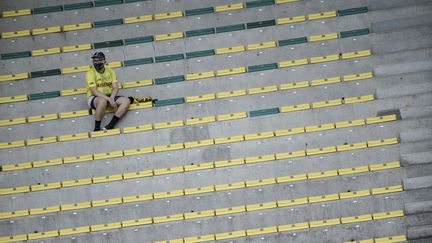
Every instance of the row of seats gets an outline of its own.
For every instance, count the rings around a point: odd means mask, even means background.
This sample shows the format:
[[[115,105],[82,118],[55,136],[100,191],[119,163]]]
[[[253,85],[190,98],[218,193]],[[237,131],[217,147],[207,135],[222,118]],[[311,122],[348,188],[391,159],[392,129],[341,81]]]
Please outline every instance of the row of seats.
[[[339,12],[339,16],[344,16],[354,14],[360,14],[368,11],[367,7],[365,7],[352,9],[328,11],[329,12],[316,13],[305,15],[289,17],[263,21],[247,23],[243,23],[217,27],[186,31],[180,31],[164,34],[160,34],[138,37],[116,40],[108,40],[91,44],[92,43],[72,45],[61,47],[55,47],[44,49],[39,49],[31,51],[27,51],[1,54],[1,59],[3,60],[15,58],[21,58],[35,56],[55,54],[63,52],[67,53],[95,49],[113,47],[158,41],[170,40],[173,39],[193,37],[205,35],[221,33],[257,28],[268,27],[276,25],[290,24],[327,18],[337,17]],[[2,38],[13,38],[23,36],[28,36],[36,30],[22,30],[24,31],[8,32],[1,33]],[[67,26],[67,31],[92,28],[93,27],[92,23],[84,23],[80,24]],[[47,28],[36,29],[38,34],[43,34],[60,32],[62,28],[59,26]],[[21,79],[24,77],[14,77],[17,79]],[[116,24],[117,23],[112,21],[111,25]],[[103,27],[111,26],[105,24]]]
[[[96,7],[106,6],[125,3],[131,3],[143,1],[144,0],[94,0],[96,1],[83,2],[79,3],[75,3],[60,5],[33,8],[33,9],[30,8],[14,10],[4,11],[2,12],[1,17],[5,18],[10,17],[15,17],[40,14],[43,14],[55,12],[75,10],[82,9],[86,9]]]
[[[291,224],[273,226],[261,228],[248,229],[236,231],[197,236],[189,237],[179,239],[158,241],[152,243],[188,243],[205,242],[217,240],[223,240],[251,236],[255,236],[267,234],[284,233],[301,230],[332,226],[343,224],[357,223],[362,222],[369,222],[373,220],[397,218],[398,217],[403,217],[404,215],[403,210],[397,210],[393,211],[389,211],[385,212],[337,218],[328,219]],[[375,242],[383,243],[404,242],[400,240],[404,237],[402,236],[397,237],[395,242],[392,237],[377,238]]]
[[[121,151],[114,151],[107,153],[79,156],[83,158],[71,158],[67,157],[44,161],[38,161],[13,164],[6,164],[2,165],[2,171],[16,170],[56,165],[64,163],[73,163],[77,161],[87,161],[105,158],[109,158],[148,153],[203,146],[244,140],[244,135],[230,137],[211,139],[203,141],[197,141],[175,144]],[[287,112],[292,112],[314,108],[321,108],[342,105],[343,99],[338,99],[334,100],[326,101],[312,103],[312,107],[309,103],[304,104],[280,107],[268,109],[252,111],[249,112],[249,117],[254,117],[259,116],[270,115]],[[324,126],[325,129],[362,125],[366,123],[368,124],[396,120],[396,115],[390,115],[373,118],[342,122],[335,125],[332,124]],[[238,112],[229,114],[219,115],[215,117],[205,118],[194,118],[194,123],[189,125],[199,124],[217,121],[225,121],[229,120],[247,118],[247,112]],[[59,141],[68,141],[80,139],[85,139],[89,133],[79,133],[77,134],[65,135]],[[185,125],[183,121],[160,123],[158,129],[176,127]],[[103,131],[90,134],[100,137],[120,134],[120,129],[113,129],[109,131]],[[38,144],[44,144],[57,142],[57,136],[40,138]],[[371,96],[361,96],[347,99],[355,101],[350,103],[367,102],[371,100]],[[125,133],[134,132],[140,132],[152,129],[146,125],[132,128]],[[291,132],[278,131],[275,136],[287,135]],[[13,142],[9,142],[13,145],[18,144],[22,144],[24,140]],[[295,130],[298,133],[304,131],[304,127]],[[310,130],[320,130],[320,127],[317,127]],[[247,138],[252,137],[248,135]]]
[[[269,41],[257,43],[212,49],[201,51],[188,52],[184,54],[183,53],[160,56],[142,58],[130,60],[114,61],[106,64],[112,68],[126,67],[140,65],[173,61],[187,59],[216,55],[220,55],[246,51],[280,47],[289,45],[302,44],[310,42],[320,42],[342,38],[369,34],[369,28],[364,29],[359,29],[348,31],[329,33],[288,39],[282,40]],[[85,72],[90,69],[90,64],[82,66],[52,69],[48,70],[8,75],[0,75],[0,81],[4,82],[25,79],[24,77],[31,78],[58,75]],[[43,53],[48,53],[48,51],[43,51]],[[54,52],[50,52],[50,53],[54,54]]]
[[[350,241],[346,241],[345,243],[392,243],[403,242],[407,242],[407,238],[406,235],[396,235],[394,236],[386,237],[372,238],[374,239],[358,240],[359,241],[354,240]]]
[[[136,126],[127,127],[122,129],[115,129],[107,131],[101,131],[97,132],[61,135],[57,136],[9,142],[4,142],[0,143],[0,149],[11,148],[35,145],[47,143],[58,142],[97,137],[138,132],[161,129],[170,127],[208,123],[224,120],[221,116],[214,115],[201,118],[192,118],[185,120],[165,122],[161,122],[153,124],[144,124]],[[333,84],[345,81],[345,82],[352,81],[343,79],[344,76],[336,76],[327,78],[291,83],[240,90],[221,92],[214,94],[209,94],[185,97],[184,100],[185,103],[197,102],[197,100],[201,102],[216,99],[230,98],[240,96],[251,95],[310,87]],[[65,114],[70,114],[70,112],[63,112],[59,114],[51,115],[52,117],[45,115],[42,119],[36,120],[32,117],[27,118],[27,122],[37,122],[51,120],[54,118],[61,119],[90,115],[89,110],[83,110],[82,113],[76,113],[66,117]],[[344,98],[340,103],[349,104],[375,100],[373,95],[353,97]],[[345,77],[355,77],[356,80],[363,80],[373,77],[372,72],[360,73],[362,74],[345,75]],[[151,107],[151,103],[133,104],[128,110]],[[305,109],[321,107],[318,102],[314,102],[308,106],[303,104],[301,105]],[[243,112],[242,118],[247,116],[247,112]],[[279,111],[281,112],[287,112],[285,108]],[[114,110],[110,109],[107,111],[111,112]],[[96,112],[92,109],[91,113]],[[181,104],[177,102],[176,104]]]
[[[348,175],[400,168],[400,161],[391,162],[367,165],[349,168],[341,168],[333,170],[298,174],[294,175],[263,179],[237,182],[227,184],[213,185],[195,188],[188,188],[172,191],[158,192],[147,194],[129,196],[68,204],[48,206],[41,208],[34,208],[0,213],[0,219],[6,219],[29,216],[30,215],[39,215],[63,211],[83,209],[93,207],[98,207],[159,199],[163,198],[165,199],[169,198],[221,191],[232,190],[252,187],[295,182]],[[309,199],[305,198],[293,200],[290,200],[291,206],[312,202],[319,202],[333,200],[367,196],[393,192],[400,192],[403,190],[401,185],[395,185],[393,186],[375,188],[371,190],[365,190],[350,192],[346,192],[342,195],[334,194],[323,196],[317,196]],[[145,176],[152,176],[151,170],[146,174],[128,173],[129,176],[135,176],[128,179],[136,179]],[[208,169],[214,167],[195,167],[191,166],[192,170],[187,170],[190,171]],[[80,179],[81,185],[88,185],[84,183],[88,179]],[[232,162],[224,166],[231,166],[235,163],[234,159]],[[214,162],[222,165],[228,161]],[[179,173],[174,171],[168,171],[168,173]],[[70,184],[71,187],[77,185]],[[211,163],[206,163],[205,166]],[[239,162],[241,159],[237,159]]]
[[[124,228],[183,220],[210,217],[234,213],[246,212],[248,206],[254,211],[265,209],[267,205],[243,205],[239,207],[210,210],[200,212],[196,212],[149,218],[142,218],[110,223],[84,226],[80,227],[54,230],[43,232],[33,233],[4,237],[0,238],[0,242],[13,242],[25,240],[32,240],[49,238],[61,236],[67,236],[85,233],[114,230]],[[213,240],[218,240],[231,239],[241,237],[258,235],[281,232],[285,232],[304,229],[333,226],[335,225],[356,223],[377,220],[395,218],[404,216],[403,210],[396,210],[392,211],[381,212],[320,220],[312,221],[254,229],[250,229],[231,232],[218,233],[209,235],[170,240],[169,242],[201,242]],[[291,204],[291,200],[286,200],[280,207],[276,202],[272,202],[268,208],[273,208],[290,206],[295,204]],[[335,194],[338,198],[340,194]]]
[[[331,146],[271,154],[227,160],[216,162],[207,162],[203,164],[199,164],[134,172],[123,174],[119,174],[89,178],[85,178],[81,180],[71,180],[60,182],[55,182],[44,184],[39,184],[0,189],[0,195],[8,195],[12,194],[54,189],[59,188],[109,182],[144,177],[176,173],[181,173],[189,171],[214,168],[237,165],[246,164],[258,163],[277,160],[302,157],[361,149],[397,144],[399,143],[398,138],[392,137],[382,139],[359,142],[351,144],[331,145]],[[95,154],[61,158],[44,161],[25,162],[11,165],[2,165],[3,171],[53,166],[57,166],[62,164],[84,162],[95,160],[114,158],[168,151],[219,144],[245,141],[244,135],[235,136],[189,142],[134,149]],[[299,131],[288,129],[279,131],[281,135],[286,135],[302,133],[304,128],[300,128]],[[267,133],[258,133],[256,134],[250,134],[253,139],[269,137]]]

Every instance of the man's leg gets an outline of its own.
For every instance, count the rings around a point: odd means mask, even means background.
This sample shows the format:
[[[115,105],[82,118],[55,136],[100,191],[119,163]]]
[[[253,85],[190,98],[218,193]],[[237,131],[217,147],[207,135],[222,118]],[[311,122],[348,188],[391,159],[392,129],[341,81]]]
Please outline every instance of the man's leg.
[[[94,100],[94,106],[96,110],[95,117],[95,127],[94,131],[99,131],[100,129],[100,127],[101,121],[105,113],[107,107],[108,101],[103,98],[99,97],[96,97]]]
[[[115,114],[110,122],[107,126],[104,127],[107,129],[113,129],[116,124],[120,119],[120,118],[124,116],[124,115],[127,111],[131,103],[129,98],[125,97],[120,97],[116,100],[117,106],[118,104],[117,110],[115,113]]]

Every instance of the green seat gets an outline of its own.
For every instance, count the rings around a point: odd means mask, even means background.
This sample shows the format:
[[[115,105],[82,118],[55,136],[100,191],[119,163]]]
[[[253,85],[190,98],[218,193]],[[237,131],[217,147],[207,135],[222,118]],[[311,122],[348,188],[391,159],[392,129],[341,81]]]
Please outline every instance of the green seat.
[[[200,29],[196,30],[186,31],[186,37],[191,37],[205,35],[213,34],[215,33],[215,29],[213,28],[207,28],[205,29]]]
[[[235,24],[237,25],[232,25],[216,27],[216,33],[221,33],[234,31],[243,30],[245,29],[245,25],[243,24]]]
[[[356,8],[352,8],[348,9],[340,10],[337,11],[339,16],[355,15],[356,14],[366,13],[368,12],[368,8],[366,7],[360,7]]]
[[[260,7],[262,6],[271,5],[275,4],[275,1],[273,0],[257,0],[259,1],[254,1],[246,2],[246,8]]]
[[[125,45],[131,45],[145,43],[152,42],[154,41],[154,37],[152,36],[145,36],[143,37],[138,37],[125,39],[124,42]]]
[[[30,74],[31,78],[35,78],[48,76],[61,75],[61,70],[59,69],[53,69],[49,70],[39,71],[31,72]]]
[[[118,25],[122,25],[123,24],[123,20],[121,19],[111,19],[113,20],[96,21],[93,24],[93,25],[95,28],[106,27]]]
[[[346,38],[356,36],[364,35],[368,35],[369,33],[369,29],[367,28],[363,29],[359,29],[355,30],[347,31],[340,32],[340,38]]]
[[[215,55],[215,52],[212,48],[211,50],[207,50],[191,52],[187,52],[186,55],[186,59],[202,57],[206,56],[210,56]]]
[[[277,63],[271,63],[269,64],[264,64],[258,65],[248,66],[248,72],[256,72],[268,70],[275,69],[279,68],[278,67]]]
[[[151,57],[147,58],[143,58],[139,59],[127,60],[124,61],[124,65],[125,67],[130,66],[140,65],[153,63],[153,58]]]
[[[297,38],[293,38],[291,39],[279,40],[278,42],[278,46],[282,46],[293,45],[298,44],[307,43],[308,41],[307,37],[301,37]]]
[[[184,81],[185,79],[184,75],[180,75],[178,76],[174,76],[161,78],[157,78],[155,79],[155,83],[156,85],[160,85],[169,83],[180,82]]]
[[[123,2],[123,0],[95,0],[94,3],[95,7],[105,6],[109,5],[122,4]]]
[[[205,14],[212,13],[214,12],[214,8],[212,7],[208,7],[204,8],[194,9],[189,10],[185,10],[185,15],[187,16],[200,15]]]
[[[110,41],[94,43],[94,45],[93,43],[94,49],[106,48],[111,47],[123,46],[123,40],[113,40],[115,41]]]
[[[273,18],[273,20],[269,20],[256,22],[252,22],[245,24],[247,25],[247,29],[260,28],[265,27],[272,26],[276,25],[276,22]]]
[[[265,116],[266,115],[278,114],[280,111],[278,107],[274,108],[265,109],[250,111],[249,113],[249,117]]]
[[[185,59],[183,54],[172,54],[174,55],[157,56],[155,57],[155,61],[156,63],[172,61]]]
[[[60,95],[60,91],[53,91],[49,92],[45,92],[32,94],[29,95],[29,100],[34,100],[43,99],[59,97]]]
[[[155,101],[155,107],[158,107],[172,105],[182,104],[185,103],[185,99],[183,98],[173,98],[175,99],[171,99],[159,100]]]
[[[94,6],[93,3],[94,2],[84,2],[80,3],[68,4],[63,5],[63,7],[65,11],[68,10],[75,10],[79,9],[92,8]]]
[[[24,52],[19,52],[7,53],[1,54],[1,59],[4,60],[11,59],[22,58],[29,57],[31,56],[31,52],[29,51],[22,51]]]

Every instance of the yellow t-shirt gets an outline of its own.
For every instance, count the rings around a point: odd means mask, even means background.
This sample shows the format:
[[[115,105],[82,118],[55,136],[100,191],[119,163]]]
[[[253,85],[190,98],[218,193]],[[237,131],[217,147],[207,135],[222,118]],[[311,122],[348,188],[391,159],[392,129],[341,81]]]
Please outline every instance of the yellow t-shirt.
[[[102,74],[96,71],[94,67],[92,67],[87,71],[86,75],[87,93],[87,97],[89,97],[94,95],[90,89],[90,87],[97,87],[97,90],[101,92],[106,95],[110,95],[112,92],[112,84],[118,82],[116,78],[116,75],[114,71],[110,68],[105,66],[105,70]]]

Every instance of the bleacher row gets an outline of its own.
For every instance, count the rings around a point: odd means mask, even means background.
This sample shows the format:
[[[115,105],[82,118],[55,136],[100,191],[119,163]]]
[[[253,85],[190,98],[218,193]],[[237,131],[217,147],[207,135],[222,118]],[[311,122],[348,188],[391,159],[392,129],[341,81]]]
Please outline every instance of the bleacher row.
[[[371,71],[357,74],[345,75],[341,77],[330,77],[322,79],[317,79],[309,81],[305,81],[253,88],[245,90],[236,90],[188,97],[156,102],[156,106],[169,105],[178,105],[178,104],[229,98],[239,96],[250,95],[303,88],[311,87],[321,85],[326,85],[357,80],[356,81],[374,77]],[[120,129],[114,129],[110,131],[104,131],[87,133],[62,135],[42,138],[0,143],[0,149],[5,148],[10,148],[57,142],[88,138],[93,137],[108,136],[123,133],[128,133],[160,129],[178,126],[193,125],[228,120],[226,115],[215,115],[213,116],[207,116],[203,118],[192,118],[182,121],[177,121],[161,122],[153,124],[146,124]],[[291,106],[281,107],[278,112],[290,112],[299,110],[320,108],[329,106],[329,104],[333,105],[350,104],[374,100],[373,94],[355,97],[344,97],[340,102],[336,101],[319,101],[308,104],[302,104]],[[83,111],[63,112],[58,114],[54,114],[35,116],[24,118],[27,123],[45,121],[56,119],[62,119],[78,117],[92,114],[95,110],[81,110]],[[239,113],[235,116],[229,115],[229,118],[234,119],[244,118],[248,116],[257,116],[261,113],[254,111]],[[18,122],[23,120],[23,118],[15,118],[0,121],[0,126],[19,124]],[[146,103],[134,104],[128,110],[132,110],[152,107],[151,101]],[[269,112],[262,114],[265,115]]]
[[[404,191],[401,185],[386,187],[369,189],[353,192],[346,192],[295,199],[282,200],[274,202],[267,202],[258,204],[235,206],[227,208],[221,208],[202,211],[148,218],[141,218],[95,225],[91,225],[72,228],[62,229],[4,237],[0,238],[0,242],[16,242],[14,241],[41,239],[60,236],[65,236],[93,232],[114,230],[122,228],[133,227],[152,224],[157,224],[182,220],[195,219],[247,212],[302,205],[353,198],[357,198]],[[170,240],[169,242],[202,242],[214,240],[230,239],[247,236],[298,230],[311,228],[332,226],[340,224],[345,224],[356,223],[374,220],[394,218],[404,216],[403,210],[395,210],[393,211],[381,212],[375,213],[312,221],[286,225],[274,226],[257,229],[252,229],[202,236],[192,237],[185,239]],[[65,209],[69,211],[74,209]],[[207,191],[198,193],[206,193]],[[85,209],[85,206],[80,207]]]

